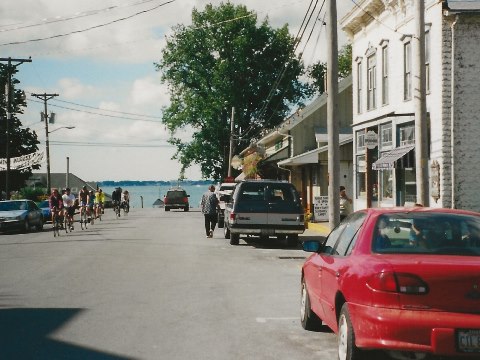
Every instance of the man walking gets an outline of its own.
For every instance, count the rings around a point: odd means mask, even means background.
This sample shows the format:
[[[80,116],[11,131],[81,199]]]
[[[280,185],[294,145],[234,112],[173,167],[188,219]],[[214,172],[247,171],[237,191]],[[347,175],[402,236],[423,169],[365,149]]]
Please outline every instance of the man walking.
[[[204,215],[205,221],[205,229],[207,238],[213,238],[213,232],[215,228],[217,221],[217,209],[219,209],[219,202],[217,197],[214,192],[216,188],[212,185],[209,186],[209,191],[205,192],[202,196],[201,203],[201,210]]]

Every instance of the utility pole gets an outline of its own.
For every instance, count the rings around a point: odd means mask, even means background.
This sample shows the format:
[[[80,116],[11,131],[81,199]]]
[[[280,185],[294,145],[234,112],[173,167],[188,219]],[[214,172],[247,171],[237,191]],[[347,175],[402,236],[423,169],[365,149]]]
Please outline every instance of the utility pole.
[[[231,164],[233,155],[234,139],[234,117],[235,109],[236,108],[232,107],[231,117],[230,128],[230,145],[229,154],[228,173],[228,178],[232,177],[231,176],[231,171],[232,167]]]
[[[429,205],[428,186],[428,151],[427,147],[428,139],[427,133],[426,98],[426,81],[425,58],[425,7],[424,0],[414,1],[415,11],[415,22],[416,28],[415,47],[414,49],[416,70],[414,76],[415,123],[416,172],[417,203],[427,206]]]
[[[47,101],[57,96],[60,96],[57,94],[49,94],[46,93],[42,94],[32,94],[32,96],[36,97],[44,101],[44,119],[43,119],[45,123],[46,145],[47,168],[47,194],[50,195],[51,191],[51,177],[50,164],[49,141],[48,118],[47,105]]]
[[[31,58],[27,59],[16,59],[10,57],[6,58],[0,58],[0,61],[4,62],[5,61],[8,63],[7,68],[8,73],[7,80],[7,84],[5,89],[5,93],[7,106],[6,111],[7,115],[6,122],[6,178],[5,183],[6,199],[9,200],[10,198],[9,180],[10,170],[10,166],[9,129],[9,123],[11,119],[12,114],[11,103],[11,92],[13,92],[11,88],[11,80],[13,73],[13,69],[25,62],[32,62]],[[16,63],[15,65],[12,65],[12,61]]]
[[[337,26],[337,19],[336,0],[328,0],[327,15],[326,22],[328,43],[327,48],[327,120],[328,142],[328,173],[329,185],[328,189],[329,207],[329,224],[332,229],[339,223],[340,219],[339,188],[340,166],[339,129],[338,121],[335,117],[337,113],[338,105],[338,49]]]

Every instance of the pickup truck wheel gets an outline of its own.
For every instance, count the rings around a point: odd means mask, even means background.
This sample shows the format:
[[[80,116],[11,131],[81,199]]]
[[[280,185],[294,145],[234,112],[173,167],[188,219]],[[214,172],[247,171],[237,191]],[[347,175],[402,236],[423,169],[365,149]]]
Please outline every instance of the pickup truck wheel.
[[[239,234],[230,233],[230,244],[233,245],[238,245],[239,243]]]

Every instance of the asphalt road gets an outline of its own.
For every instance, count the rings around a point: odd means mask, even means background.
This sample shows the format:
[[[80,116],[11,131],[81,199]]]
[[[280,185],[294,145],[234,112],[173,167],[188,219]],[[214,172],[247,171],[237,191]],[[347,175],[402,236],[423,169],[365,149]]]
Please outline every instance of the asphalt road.
[[[48,224],[42,232],[23,234],[0,234],[0,359],[115,359],[276,359],[336,359],[336,337],[330,332],[309,332],[302,329],[299,319],[300,297],[300,268],[307,254],[300,249],[288,249],[276,243],[240,242],[240,246],[231,246],[218,228],[212,238],[205,238],[203,226],[203,217],[199,212],[165,211],[161,209],[132,209],[129,215],[116,220],[110,209],[103,220],[83,231],[77,224],[74,232],[54,238]],[[319,235],[309,231],[303,237]]]

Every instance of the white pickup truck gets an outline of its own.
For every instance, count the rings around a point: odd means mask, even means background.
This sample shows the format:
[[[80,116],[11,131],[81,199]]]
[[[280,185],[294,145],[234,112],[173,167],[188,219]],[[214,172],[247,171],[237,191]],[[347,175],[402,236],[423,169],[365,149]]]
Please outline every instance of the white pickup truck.
[[[217,188],[216,193],[219,203],[220,210],[218,213],[218,227],[223,229],[224,225],[224,214],[226,203],[228,203],[229,202],[234,189],[237,184],[238,183],[221,183]]]

